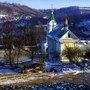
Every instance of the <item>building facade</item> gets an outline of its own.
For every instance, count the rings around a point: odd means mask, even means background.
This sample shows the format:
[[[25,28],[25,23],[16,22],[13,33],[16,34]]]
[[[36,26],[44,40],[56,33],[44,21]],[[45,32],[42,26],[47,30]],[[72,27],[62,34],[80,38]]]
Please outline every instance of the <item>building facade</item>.
[[[51,31],[50,29],[50,33],[49,31],[47,38],[48,36],[48,49],[49,59],[52,59],[53,57],[53,53],[57,52],[57,54],[58,52],[60,56],[60,60],[61,58],[62,60],[66,58],[62,56],[63,49],[64,51],[67,45],[67,47],[73,47],[77,46],[80,47],[86,44],[90,44],[90,35],[88,35],[83,32],[83,28],[78,28],[78,31],[73,28],[74,29],[70,28],[69,27],[68,20],[66,17],[65,22],[63,26],[61,25],[56,25],[54,28],[53,26]]]

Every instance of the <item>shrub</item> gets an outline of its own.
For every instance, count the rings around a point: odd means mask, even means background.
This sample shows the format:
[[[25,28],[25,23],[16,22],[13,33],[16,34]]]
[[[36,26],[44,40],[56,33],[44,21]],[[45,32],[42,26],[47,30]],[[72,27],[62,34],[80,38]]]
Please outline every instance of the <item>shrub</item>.
[[[80,58],[82,54],[80,48],[75,46],[76,47],[67,47],[66,45],[65,51],[64,49],[62,54],[69,59],[70,62],[76,64],[78,63]]]

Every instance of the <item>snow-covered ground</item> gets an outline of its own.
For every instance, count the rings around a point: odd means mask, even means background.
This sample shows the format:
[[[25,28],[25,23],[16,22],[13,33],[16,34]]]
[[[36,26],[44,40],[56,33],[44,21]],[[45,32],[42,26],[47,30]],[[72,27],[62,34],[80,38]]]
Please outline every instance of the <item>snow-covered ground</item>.
[[[77,71],[73,70],[75,71],[64,71],[61,73],[35,73],[37,74],[33,73],[35,74],[30,73],[26,74],[23,74],[19,75],[21,74],[17,75],[13,75],[10,77],[4,76],[0,77],[0,85],[5,85],[12,84],[10,85],[17,83],[27,82],[31,81],[40,80],[46,79],[46,80],[51,78],[52,80],[55,76],[56,77],[60,78],[61,76],[61,78],[66,75],[66,76],[70,74],[72,77],[72,75],[76,75],[82,73],[82,71]],[[84,71],[90,73],[90,70],[86,70],[88,71]],[[85,77],[89,79],[86,79],[90,81],[89,77]],[[69,75],[69,77],[70,77],[70,76]]]

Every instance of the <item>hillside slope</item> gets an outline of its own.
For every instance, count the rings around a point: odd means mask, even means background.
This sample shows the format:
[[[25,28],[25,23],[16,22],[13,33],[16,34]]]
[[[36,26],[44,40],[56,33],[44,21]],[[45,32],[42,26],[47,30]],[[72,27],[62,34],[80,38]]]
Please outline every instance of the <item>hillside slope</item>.
[[[29,16],[27,15],[34,17],[32,16],[36,17],[40,17],[44,14],[38,10],[34,9],[31,8],[24,5],[16,4],[4,3],[0,3],[0,14],[8,14],[8,16],[19,16],[23,15],[24,16]]]
[[[59,17],[61,18],[65,16],[66,15],[70,16],[71,17],[75,17],[76,16],[82,18],[90,18],[90,7],[83,7],[74,6],[70,7],[67,7],[53,10],[55,11],[55,14],[56,18]],[[41,10],[42,12],[48,15],[52,14],[51,13],[51,10],[49,9],[45,10]]]

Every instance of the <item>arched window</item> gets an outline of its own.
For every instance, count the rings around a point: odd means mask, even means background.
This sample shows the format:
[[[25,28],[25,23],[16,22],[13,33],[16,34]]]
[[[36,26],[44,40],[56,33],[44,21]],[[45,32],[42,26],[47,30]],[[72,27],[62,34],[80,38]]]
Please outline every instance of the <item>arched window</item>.
[[[69,32],[68,34],[68,38],[72,37],[71,36]]]

